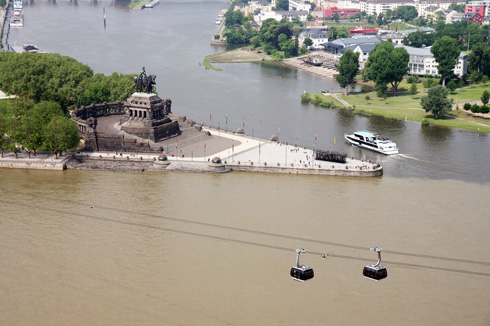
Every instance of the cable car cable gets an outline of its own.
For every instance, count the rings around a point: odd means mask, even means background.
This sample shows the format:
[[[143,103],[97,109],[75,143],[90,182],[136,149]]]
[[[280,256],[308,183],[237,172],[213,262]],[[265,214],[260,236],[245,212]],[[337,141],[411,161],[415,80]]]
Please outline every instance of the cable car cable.
[[[34,210],[44,210],[64,214],[70,216],[77,216],[108,222],[151,229],[153,229],[182,234],[215,240],[231,242],[278,250],[290,252],[296,250],[290,248],[243,240],[210,235],[187,231],[178,230],[140,223],[124,221],[119,221],[111,218],[101,217],[75,212],[69,212],[51,208],[41,207],[29,204],[25,204],[17,202],[8,201],[0,199],[0,203],[32,208]],[[463,274],[476,275],[490,277],[490,273],[480,272],[447,268],[429,266],[416,264],[391,261],[385,261],[385,263],[392,265],[397,265],[401,267],[415,268],[453,272]],[[372,260],[359,257],[340,255],[328,253],[328,257],[339,258],[360,261],[370,261]],[[308,251],[309,253],[317,255],[324,255],[324,252],[316,252]]]
[[[141,212],[136,212],[128,210],[100,205],[98,203],[97,208],[100,209],[104,209],[112,211],[116,211],[128,214],[134,214],[156,218],[171,220],[173,221],[224,229],[275,237],[300,241],[323,244],[339,247],[365,251],[366,247],[351,245],[328,241],[307,238],[255,230],[204,222],[183,219],[147,213]],[[490,262],[470,260],[466,259],[455,258],[404,252],[398,251],[384,250],[384,252],[389,254],[398,255],[428,259],[465,263],[479,265],[486,265],[490,266]],[[58,198],[53,198],[46,196],[38,195],[17,191],[7,191],[10,193],[15,193],[55,201],[60,201],[74,204],[87,205],[78,201]]]

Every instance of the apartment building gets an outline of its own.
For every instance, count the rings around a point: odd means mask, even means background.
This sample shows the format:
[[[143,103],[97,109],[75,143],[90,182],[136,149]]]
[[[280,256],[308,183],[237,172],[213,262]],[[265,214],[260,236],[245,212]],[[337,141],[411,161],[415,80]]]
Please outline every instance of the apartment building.
[[[435,60],[434,56],[431,52],[429,47],[422,48],[418,48],[402,45],[395,45],[395,47],[402,47],[406,49],[410,56],[409,63],[409,75],[416,75],[423,76],[427,75],[438,76],[438,69],[437,71],[438,64]],[[454,74],[460,78],[467,75],[467,54],[461,52],[458,60],[454,68]]]

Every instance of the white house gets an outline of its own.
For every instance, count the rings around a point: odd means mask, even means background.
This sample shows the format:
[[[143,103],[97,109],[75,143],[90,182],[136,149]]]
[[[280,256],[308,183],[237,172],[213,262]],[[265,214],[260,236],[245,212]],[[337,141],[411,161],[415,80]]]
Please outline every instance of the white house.
[[[431,52],[429,47],[421,48],[417,48],[408,46],[400,45],[394,45],[397,47],[402,47],[406,49],[410,56],[409,63],[409,75],[421,75],[419,76],[429,75],[438,76],[438,69],[437,71],[438,64],[435,60],[434,56]],[[464,53],[462,51],[454,68],[454,74],[460,78],[467,74],[467,55]]]
[[[307,11],[309,12],[311,8],[310,2],[309,1],[301,0],[289,0],[289,10],[292,11]]]
[[[373,43],[369,43],[367,44],[360,44],[355,47],[353,51],[354,52],[359,54],[359,59],[360,67],[363,68],[364,68],[364,64],[366,63],[369,56],[370,51],[377,45]]]
[[[310,47],[310,48],[315,49],[323,49],[323,44],[327,42],[328,42],[328,31],[322,29],[316,28],[312,28],[310,29],[306,29],[299,35],[298,40],[300,44],[304,44],[303,43],[306,38],[310,38],[313,42],[313,43]]]

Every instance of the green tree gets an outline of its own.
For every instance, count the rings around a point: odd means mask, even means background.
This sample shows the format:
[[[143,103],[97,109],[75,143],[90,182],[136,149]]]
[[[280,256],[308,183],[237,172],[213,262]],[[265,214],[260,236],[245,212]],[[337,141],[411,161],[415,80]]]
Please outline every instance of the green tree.
[[[337,69],[339,73],[335,78],[341,87],[345,88],[345,95],[347,95],[348,87],[350,84],[354,83],[357,72],[359,68],[359,59],[358,61],[359,54],[355,53],[351,50],[346,50],[340,59],[338,64]]]
[[[257,48],[261,45],[261,41],[259,36],[255,36],[250,39],[250,41],[251,45],[255,48]]]
[[[412,83],[409,90],[410,94],[413,96],[417,94],[417,85],[414,83]]]
[[[94,83],[89,86],[78,98],[77,103],[77,107],[86,106],[92,104],[98,104],[103,103],[109,101],[110,93],[109,89],[105,87],[100,83]]]
[[[75,149],[80,143],[80,138],[78,129],[74,121],[66,117],[60,116],[56,116],[46,125],[45,132],[45,142],[44,144],[47,149],[53,151],[55,154],[56,158],[58,158],[58,154],[62,155],[61,154],[71,149]]]
[[[289,11],[289,1],[287,0],[280,0],[276,1],[276,7],[274,9],[278,11]]]
[[[415,31],[417,32],[410,33],[406,36],[405,36],[403,40],[403,44],[404,44],[414,47],[420,48],[424,46],[431,46],[435,41],[437,37],[437,33],[427,33],[423,31]]]
[[[452,102],[447,98],[449,91],[444,86],[440,85],[429,88],[428,95],[422,97],[421,102],[421,107],[427,112],[431,112],[434,116],[437,120],[439,117],[444,115],[451,110],[452,106]]]
[[[451,80],[446,86],[451,93],[455,91],[457,89],[457,85],[455,81],[453,80]]]
[[[303,42],[304,45],[308,47],[311,47],[309,46],[313,45],[313,41],[310,39],[312,38],[306,37]]]
[[[465,11],[465,4],[463,4],[459,5],[454,3],[450,5],[449,8],[450,9],[454,10],[460,13],[464,13]]]
[[[285,34],[280,34],[278,39],[279,43],[279,47],[282,52],[283,50],[287,58],[287,56],[291,56],[293,53],[295,48],[295,44],[294,40],[287,38],[289,37]]]
[[[471,104],[469,103],[465,103],[463,107],[464,110],[467,111],[471,110]]]
[[[486,90],[482,93],[481,100],[484,105],[487,105],[489,103],[490,97],[490,93]]]
[[[340,18],[338,13],[335,13],[333,16],[333,20],[337,23],[338,23]]]
[[[490,107],[486,105],[484,105],[480,107],[480,112],[484,114],[486,114],[490,112]]]
[[[337,29],[337,38],[346,38],[350,37],[350,31],[344,26],[342,26]]]
[[[477,43],[472,47],[471,52],[468,56],[468,68],[472,71],[476,71],[480,73],[490,72],[490,69],[486,68],[490,66],[490,46],[487,44]]]
[[[395,48],[393,44],[388,42],[383,42],[376,45],[370,53],[369,55],[367,64],[369,77],[375,82],[375,88],[377,91],[379,97],[387,90],[387,85],[389,82],[392,86],[394,95],[395,97],[398,85],[401,82],[408,71],[409,53],[403,48]]]
[[[244,17],[244,13],[239,10],[233,10],[230,6],[230,8],[225,14],[225,25],[228,29],[229,28],[235,25],[242,25],[244,21],[248,20]]]
[[[460,50],[456,40],[448,36],[443,36],[442,38],[438,39],[430,49],[433,54],[435,59],[438,64],[438,72],[442,78],[442,85],[445,86],[445,82],[447,78],[450,78],[454,75],[453,71],[459,57],[461,51]]]

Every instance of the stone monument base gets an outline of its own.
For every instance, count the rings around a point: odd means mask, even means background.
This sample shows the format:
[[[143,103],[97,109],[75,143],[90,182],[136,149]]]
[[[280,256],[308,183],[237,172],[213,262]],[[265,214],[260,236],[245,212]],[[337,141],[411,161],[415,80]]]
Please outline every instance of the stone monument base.
[[[169,120],[171,121],[158,126],[150,127],[146,127],[132,126],[129,120],[121,126],[121,130],[122,130],[130,134],[132,134],[144,139],[149,139],[154,142],[158,142],[162,140],[173,136],[180,135],[181,132],[177,121],[173,121]]]

